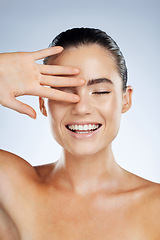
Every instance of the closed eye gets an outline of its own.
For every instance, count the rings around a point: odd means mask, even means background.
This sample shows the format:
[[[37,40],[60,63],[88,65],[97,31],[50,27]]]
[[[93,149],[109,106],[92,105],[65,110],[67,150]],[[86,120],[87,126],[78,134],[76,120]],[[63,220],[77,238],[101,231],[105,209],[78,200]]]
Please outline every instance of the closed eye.
[[[109,94],[111,92],[107,91],[102,91],[98,92],[94,92],[91,94]]]

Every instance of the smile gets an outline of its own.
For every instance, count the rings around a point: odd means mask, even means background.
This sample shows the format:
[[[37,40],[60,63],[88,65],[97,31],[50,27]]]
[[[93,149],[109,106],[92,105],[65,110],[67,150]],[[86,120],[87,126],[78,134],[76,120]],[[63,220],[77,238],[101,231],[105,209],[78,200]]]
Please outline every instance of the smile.
[[[66,127],[70,130],[74,132],[76,132],[85,133],[90,131],[94,131],[100,127],[100,124],[90,124],[80,125],[74,124],[76,125],[71,124],[73,125],[67,125]]]
[[[103,124],[92,123],[88,123],[90,124],[70,124],[66,125],[66,128],[75,136],[79,135],[80,134],[86,137],[92,136],[93,131],[95,133],[96,133],[102,125]]]

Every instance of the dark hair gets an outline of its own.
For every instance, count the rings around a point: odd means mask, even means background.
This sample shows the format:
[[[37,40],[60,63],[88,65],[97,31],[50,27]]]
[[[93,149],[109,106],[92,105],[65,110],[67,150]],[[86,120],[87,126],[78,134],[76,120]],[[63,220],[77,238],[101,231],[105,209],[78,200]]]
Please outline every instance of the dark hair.
[[[84,45],[97,44],[107,49],[109,52],[114,58],[115,59],[118,71],[123,81],[123,88],[124,92],[126,90],[127,80],[127,70],[126,63],[124,57],[117,44],[112,38],[103,31],[99,29],[89,28],[73,28],[61,33],[55,37],[49,46],[49,47],[58,46],[62,46],[65,50],[65,48],[82,46]],[[43,63],[46,64],[51,56],[49,56],[44,59]]]

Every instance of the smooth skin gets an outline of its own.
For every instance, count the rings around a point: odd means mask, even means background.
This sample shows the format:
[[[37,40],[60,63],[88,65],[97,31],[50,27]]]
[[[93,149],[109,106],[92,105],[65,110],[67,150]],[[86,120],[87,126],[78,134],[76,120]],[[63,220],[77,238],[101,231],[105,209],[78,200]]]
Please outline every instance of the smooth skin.
[[[85,82],[69,86],[58,86],[53,84],[51,90],[57,93],[56,97],[48,100],[48,107],[44,103],[43,94],[39,94],[40,98],[40,109],[43,114],[49,117],[54,137],[63,148],[63,155],[57,162],[41,166],[33,167],[23,159],[11,153],[1,150],[0,155],[0,202],[1,206],[0,215],[0,239],[9,240],[45,240],[91,240],[156,240],[160,239],[159,217],[160,207],[160,189],[159,184],[150,182],[124,170],[115,161],[111,145],[119,130],[121,114],[129,110],[132,98],[132,89],[129,85],[124,93],[122,89],[122,81],[119,76],[114,60],[103,48],[95,45],[67,49],[57,56],[50,59],[48,69],[56,69],[60,66],[64,69],[74,66],[81,70],[77,74],[70,76],[73,81],[80,81],[84,78]],[[72,136],[65,126],[71,122],[100,122],[102,126],[97,134],[87,139],[77,139]],[[105,77],[110,79],[114,84],[104,83],[88,85],[89,80]],[[68,102],[60,98],[63,94],[77,95],[80,99],[76,102],[72,101]],[[5,102],[5,107],[10,107],[11,98]],[[23,78],[17,85],[18,90],[23,83]],[[5,79],[1,77],[0,81],[5,85]],[[24,86],[23,94],[29,94]],[[109,92],[105,94],[96,94],[103,91]],[[38,95],[35,87],[34,95]],[[71,82],[64,76],[66,82]],[[37,90],[40,84],[37,80]],[[12,103],[16,99],[12,97]]]

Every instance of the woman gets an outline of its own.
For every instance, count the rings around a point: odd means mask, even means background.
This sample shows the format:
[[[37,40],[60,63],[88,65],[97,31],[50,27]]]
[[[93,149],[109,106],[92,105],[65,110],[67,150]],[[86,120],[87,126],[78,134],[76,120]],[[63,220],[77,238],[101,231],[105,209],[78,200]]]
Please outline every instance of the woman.
[[[63,147],[63,155],[57,162],[41,166],[33,167],[23,159],[5,151],[0,151],[0,182],[1,220],[0,224],[2,239],[75,239],[99,239],[103,240],[128,239],[160,239],[159,225],[160,195],[159,184],[150,182],[124,170],[116,163],[112,150],[112,143],[119,130],[121,114],[129,110],[131,106],[132,92],[132,87],[126,85],[127,81],[127,70],[124,58],[118,46],[106,33],[96,29],[81,28],[66,31],[57,36],[53,41],[50,49],[32,53],[16,53],[10,56],[3,55],[4,59],[1,74],[1,104],[11,108],[35,118],[36,114],[32,108],[17,101],[15,97],[25,94],[38,95],[42,114],[49,117],[54,138]],[[5,70],[5,60],[9,64],[7,59],[11,59],[10,66],[17,65],[19,70],[24,69],[21,78],[10,79]],[[45,66],[35,64],[34,60],[50,55],[44,60]],[[48,98],[48,108],[45,104],[43,97]],[[49,85],[51,88],[44,87]]]

